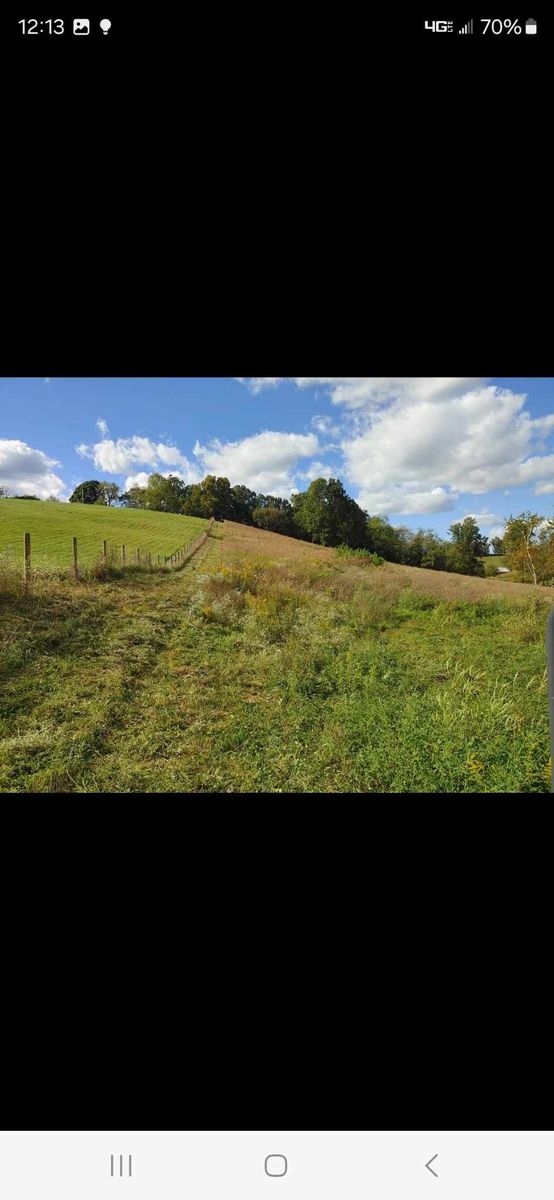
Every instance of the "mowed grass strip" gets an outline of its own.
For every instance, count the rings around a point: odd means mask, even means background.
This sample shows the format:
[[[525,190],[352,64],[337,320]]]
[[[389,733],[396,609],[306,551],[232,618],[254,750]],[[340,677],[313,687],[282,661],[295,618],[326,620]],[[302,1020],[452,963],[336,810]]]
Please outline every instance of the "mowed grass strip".
[[[31,560],[33,569],[42,570],[72,568],[72,536],[77,537],[79,563],[86,567],[91,566],[101,553],[104,539],[119,555],[121,544],[125,544],[128,559],[138,550],[151,553],[153,562],[157,562],[157,554],[169,555],[207,528],[207,520],[175,514],[101,506],[3,499],[0,503],[0,558],[4,555],[12,559],[23,556],[23,534],[28,531],[31,536]]]
[[[65,585],[0,612],[3,652],[0,670],[0,787],[3,791],[142,792],[253,792],[456,793],[549,792],[549,740],[544,638],[548,603],[547,590],[515,585],[509,592],[491,581],[351,563],[326,550],[225,522],[223,541],[210,538],[187,567],[172,576],[143,576],[88,585]],[[441,591],[430,591],[433,575]]]

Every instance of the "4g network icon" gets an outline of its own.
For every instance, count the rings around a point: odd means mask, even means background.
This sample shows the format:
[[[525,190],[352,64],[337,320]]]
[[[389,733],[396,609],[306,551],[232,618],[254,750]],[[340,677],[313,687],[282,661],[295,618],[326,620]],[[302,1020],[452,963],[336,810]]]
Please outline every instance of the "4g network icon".
[[[425,21],[425,29],[432,32],[453,32],[454,24],[453,26],[453,21],[436,20],[438,21]]]

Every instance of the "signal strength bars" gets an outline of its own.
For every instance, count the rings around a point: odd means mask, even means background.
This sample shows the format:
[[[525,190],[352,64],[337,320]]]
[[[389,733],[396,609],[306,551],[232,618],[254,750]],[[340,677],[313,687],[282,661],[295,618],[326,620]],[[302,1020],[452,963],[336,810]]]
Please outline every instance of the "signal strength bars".
[[[465,35],[473,33],[473,23],[474,25],[473,19],[471,19],[458,31],[459,33]]]

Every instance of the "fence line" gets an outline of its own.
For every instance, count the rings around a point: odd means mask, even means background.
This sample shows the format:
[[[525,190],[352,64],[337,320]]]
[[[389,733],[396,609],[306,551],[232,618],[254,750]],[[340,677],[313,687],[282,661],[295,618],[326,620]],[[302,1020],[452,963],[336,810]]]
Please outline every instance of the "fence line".
[[[181,547],[171,555],[165,556],[164,561],[166,565],[169,561],[170,567],[176,568],[181,566],[190,559],[195,552],[205,541],[209,535],[215,519],[211,517],[207,529],[199,535]]]
[[[163,556],[163,565],[161,554],[157,555],[158,565],[178,567],[184,564],[206,540],[214,523],[215,518],[211,517],[206,530],[192,539],[170,555]],[[23,581],[26,588],[32,580],[31,561],[31,534],[25,531],[23,546]],[[72,536],[72,570],[75,580],[79,579],[78,552],[78,545],[77,538]],[[103,539],[102,544],[101,560],[106,565],[109,560],[109,549],[107,541]],[[150,551],[145,551],[144,556],[144,562],[150,572],[152,568],[152,557]],[[121,547],[121,563],[124,568],[126,564],[126,547],[123,543]],[[136,548],[136,565],[141,566],[141,550]]]

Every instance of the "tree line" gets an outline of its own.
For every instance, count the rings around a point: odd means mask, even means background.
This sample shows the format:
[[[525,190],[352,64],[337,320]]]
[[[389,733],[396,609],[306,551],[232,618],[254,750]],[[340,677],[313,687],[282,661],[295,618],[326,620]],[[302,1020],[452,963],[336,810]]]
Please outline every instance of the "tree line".
[[[414,531],[405,526],[392,526],[386,516],[371,516],[347,494],[340,480],[319,478],[313,481],[305,491],[294,494],[290,499],[256,492],[242,484],[231,486],[228,478],[209,475],[199,483],[186,484],[177,476],[152,473],[144,487],[136,485],[121,494],[116,485],[90,480],[77,485],[69,502],[104,504],[117,503],[126,507],[168,512],[221,520],[231,520],[331,547],[341,545],[373,552],[392,562],[468,574],[485,575],[480,558],[490,553],[488,539],[481,534],[474,519],[468,518],[450,527],[451,541],[442,540],[434,531],[422,529]]]
[[[504,537],[489,539],[481,533],[474,518],[468,517],[449,526],[450,540],[439,537],[433,530],[421,528],[415,531],[404,525],[392,525],[386,515],[368,515],[346,492],[340,480],[319,478],[313,481],[305,491],[296,493],[289,499],[256,492],[242,484],[231,486],[228,478],[209,475],[199,483],[186,484],[177,476],[152,473],[144,487],[134,486],[121,493],[117,484],[90,479],[78,484],[69,498],[69,502],[146,509],[223,520],[231,520],[331,547],[342,546],[374,552],[390,562],[470,575],[486,575],[482,559],[491,554],[505,554],[511,569],[520,572],[523,579],[535,584],[554,580],[554,521],[529,512],[507,518]],[[8,490],[2,487],[0,494],[6,496]]]

